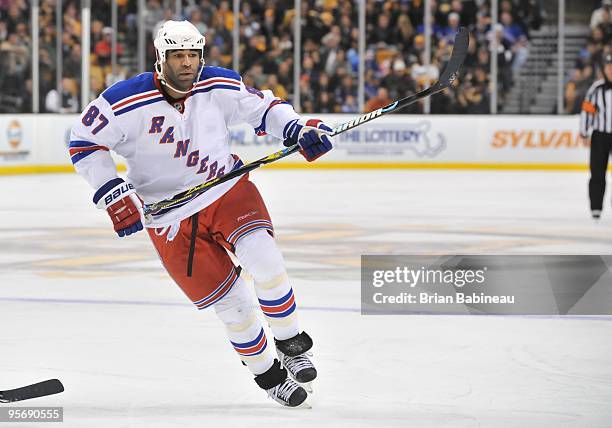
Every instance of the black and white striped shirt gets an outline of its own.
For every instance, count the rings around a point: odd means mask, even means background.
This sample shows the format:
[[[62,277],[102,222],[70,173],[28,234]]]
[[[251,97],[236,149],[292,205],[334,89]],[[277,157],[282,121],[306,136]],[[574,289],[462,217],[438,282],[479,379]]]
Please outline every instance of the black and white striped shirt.
[[[604,133],[608,133],[612,134],[612,85],[606,83],[605,79],[601,79],[594,82],[587,92],[583,102],[580,117],[580,134],[584,137],[588,137],[591,131],[598,131]]]

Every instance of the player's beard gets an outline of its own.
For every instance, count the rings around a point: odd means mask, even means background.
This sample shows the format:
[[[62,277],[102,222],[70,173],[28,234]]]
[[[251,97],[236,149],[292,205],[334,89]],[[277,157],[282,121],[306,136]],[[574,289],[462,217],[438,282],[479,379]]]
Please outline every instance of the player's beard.
[[[170,86],[177,89],[181,91],[189,91],[192,87],[194,83],[196,76],[197,72],[190,69],[188,70],[181,69],[181,70],[177,72],[170,67],[166,66],[163,77]],[[181,79],[180,74],[185,72],[189,70],[192,74],[186,79]]]

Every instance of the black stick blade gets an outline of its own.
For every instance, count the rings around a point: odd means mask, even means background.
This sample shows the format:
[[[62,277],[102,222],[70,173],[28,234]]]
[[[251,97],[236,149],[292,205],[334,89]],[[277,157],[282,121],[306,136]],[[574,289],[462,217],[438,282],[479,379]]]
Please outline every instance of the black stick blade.
[[[25,400],[45,396],[51,395],[63,392],[64,388],[61,382],[57,379],[53,379],[10,390],[0,391],[0,401],[5,403]]]
[[[439,79],[437,84],[442,88],[450,86],[457,77],[465,59],[467,54],[469,42],[469,32],[467,28],[461,27],[456,36],[455,39],[452,52],[451,57],[447,65]]]

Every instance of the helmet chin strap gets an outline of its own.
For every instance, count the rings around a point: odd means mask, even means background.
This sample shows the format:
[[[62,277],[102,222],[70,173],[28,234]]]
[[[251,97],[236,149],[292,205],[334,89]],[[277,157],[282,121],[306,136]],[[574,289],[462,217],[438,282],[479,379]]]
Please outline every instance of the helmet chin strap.
[[[180,90],[174,87],[167,82],[163,76],[164,75],[160,75],[159,79],[161,84],[164,86],[165,86],[178,93],[182,94],[186,94],[190,92],[195,84],[195,82],[193,83],[191,88],[189,90],[185,91]]]
[[[176,92],[182,94],[186,94],[190,93],[197,82],[198,82],[202,72],[204,63],[202,61],[199,67],[199,70],[196,77],[192,83],[192,85],[190,89],[186,91],[181,90],[177,89],[168,83],[164,76],[163,69],[163,62],[156,63],[156,70],[158,74],[159,80],[162,85],[167,87]]]

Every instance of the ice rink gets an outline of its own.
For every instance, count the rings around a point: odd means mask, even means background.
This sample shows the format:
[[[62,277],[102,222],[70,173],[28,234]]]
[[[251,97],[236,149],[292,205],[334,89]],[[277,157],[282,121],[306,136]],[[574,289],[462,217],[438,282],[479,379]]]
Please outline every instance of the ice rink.
[[[593,223],[588,210],[586,172],[467,171],[417,170],[260,170],[251,174],[268,204],[301,311],[301,326],[315,339],[315,360],[319,373],[310,409],[287,410],[268,399],[239,361],[212,311],[197,311],[164,272],[145,233],[121,239],[115,236],[106,213],[92,206],[92,190],[75,174],[0,177],[0,319],[3,329],[0,344],[0,389],[9,389],[48,378],[60,378],[67,389],[62,394],[25,402],[20,406],[64,406],[64,427],[325,427],[329,426],[426,427],[612,427],[612,317],[376,316],[361,316],[359,263],[361,254],[612,254],[612,210],[607,196],[602,222]]]

